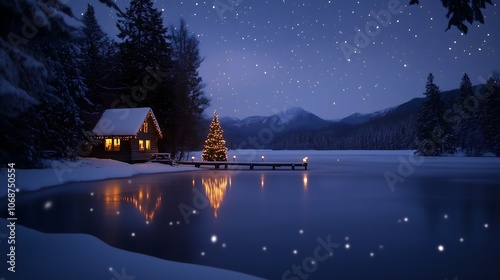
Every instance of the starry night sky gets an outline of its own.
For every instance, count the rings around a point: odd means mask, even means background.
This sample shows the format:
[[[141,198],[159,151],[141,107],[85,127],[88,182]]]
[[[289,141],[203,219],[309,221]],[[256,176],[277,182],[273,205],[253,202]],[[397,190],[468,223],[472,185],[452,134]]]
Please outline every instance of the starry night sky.
[[[293,0],[253,1],[249,0],[185,1],[159,0],[154,3],[163,13],[165,26],[178,25],[181,17],[186,20],[189,30],[196,34],[200,41],[200,50],[205,59],[199,72],[206,83],[205,93],[211,98],[211,106],[207,112],[216,109],[221,116],[245,117],[252,115],[270,115],[286,108],[299,106],[326,119],[339,119],[355,112],[368,113],[398,105],[415,97],[423,97],[427,76],[431,71],[435,76],[435,82],[443,90],[458,88],[464,71],[468,73],[473,84],[483,83],[492,71],[500,71],[500,33],[498,29],[500,22],[498,5],[494,6],[489,5],[484,12],[486,25],[474,24],[466,36],[455,28],[445,32],[447,26],[446,11],[439,1],[423,0],[420,6],[408,6],[409,0],[364,0],[360,1],[328,0],[301,1]],[[95,0],[91,0],[101,27],[117,41],[116,12]],[[378,25],[369,22],[378,22],[369,13],[387,10],[390,2],[397,4],[390,12],[390,24],[386,24],[387,18],[382,16]],[[358,27],[367,35],[366,28],[373,36],[368,38],[370,42],[359,41],[360,45],[353,54],[347,45],[354,47]],[[70,5],[77,17],[86,10],[87,1],[70,1]],[[224,3],[233,9],[223,12],[221,18],[214,3]],[[115,0],[116,4],[124,11],[131,0]]]

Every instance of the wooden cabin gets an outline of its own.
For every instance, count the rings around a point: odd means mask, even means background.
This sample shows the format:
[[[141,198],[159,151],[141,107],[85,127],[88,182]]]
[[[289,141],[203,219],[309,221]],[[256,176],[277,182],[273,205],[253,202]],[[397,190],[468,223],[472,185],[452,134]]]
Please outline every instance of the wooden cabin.
[[[93,147],[92,151],[90,156],[99,158],[112,159],[128,162],[137,162],[150,160],[152,154],[158,152],[157,140],[162,137],[162,133],[153,112],[151,108],[122,108],[120,109],[108,109],[103,114],[92,131],[99,144]]]

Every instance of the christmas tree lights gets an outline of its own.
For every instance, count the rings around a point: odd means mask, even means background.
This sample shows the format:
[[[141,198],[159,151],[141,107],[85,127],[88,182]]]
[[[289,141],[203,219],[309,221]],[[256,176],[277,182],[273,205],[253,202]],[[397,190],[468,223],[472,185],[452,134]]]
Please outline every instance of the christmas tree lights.
[[[214,116],[210,126],[209,132],[206,140],[205,141],[202,156],[202,161],[227,161],[227,149],[225,145],[226,142],[223,137],[223,132],[220,125],[216,112],[214,112]]]

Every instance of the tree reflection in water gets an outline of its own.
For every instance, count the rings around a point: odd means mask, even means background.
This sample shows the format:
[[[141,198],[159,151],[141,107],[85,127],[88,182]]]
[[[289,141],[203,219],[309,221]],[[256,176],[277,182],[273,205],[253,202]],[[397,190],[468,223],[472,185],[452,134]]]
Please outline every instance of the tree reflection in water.
[[[221,205],[225,195],[228,183],[228,176],[218,176],[212,177],[202,178],[202,183],[205,189],[206,195],[208,199],[210,204],[214,210],[214,215],[217,219],[218,215],[218,211]]]

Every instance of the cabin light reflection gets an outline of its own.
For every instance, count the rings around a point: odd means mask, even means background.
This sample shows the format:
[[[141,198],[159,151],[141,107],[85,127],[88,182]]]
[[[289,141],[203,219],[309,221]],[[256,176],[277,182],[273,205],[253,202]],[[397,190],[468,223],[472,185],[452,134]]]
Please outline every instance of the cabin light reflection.
[[[306,191],[308,187],[308,175],[309,174],[305,173],[303,175],[303,186]]]
[[[105,204],[105,210],[106,214],[112,214],[116,215],[117,212],[120,207],[120,186],[117,184],[108,184],[104,189],[104,195],[102,198],[104,200]],[[97,198],[101,198],[98,194]]]
[[[202,178],[202,183],[205,189],[206,195],[208,199],[210,204],[214,210],[214,217],[217,218],[219,209],[223,201],[227,188],[228,182],[228,178],[224,176],[214,177]]]
[[[261,188],[264,188],[264,185],[265,179],[263,174],[261,174]]]
[[[120,186],[116,184],[105,188],[104,191],[104,195],[103,199],[105,203],[106,213],[117,213],[117,211],[120,207],[120,203],[124,202],[132,204],[144,217],[148,221],[152,221],[156,212],[160,206],[162,201],[161,193],[157,190],[153,189],[148,185],[141,185],[137,191],[133,192],[125,193],[121,193]]]

